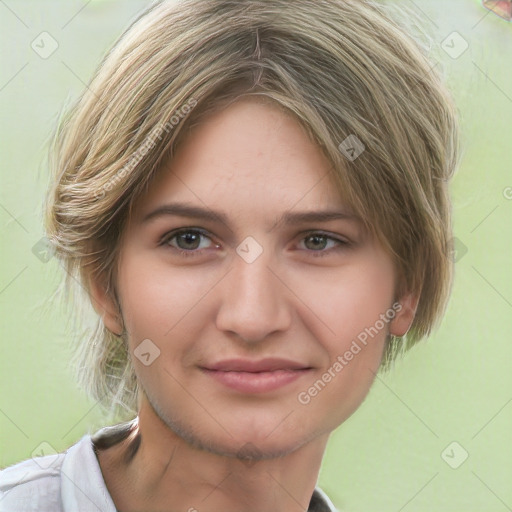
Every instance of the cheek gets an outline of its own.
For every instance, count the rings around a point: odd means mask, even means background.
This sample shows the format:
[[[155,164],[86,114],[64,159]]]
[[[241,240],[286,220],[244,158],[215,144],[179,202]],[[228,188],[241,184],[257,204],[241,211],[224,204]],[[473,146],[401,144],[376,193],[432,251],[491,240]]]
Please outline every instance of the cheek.
[[[123,265],[119,273],[119,290],[122,298],[123,316],[127,325],[128,331],[149,337],[150,333],[161,339],[182,319],[194,309],[204,295],[209,282],[201,272],[175,269],[171,265],[161,261],[155,261],[135,254],[123,259]],[[215,283],[211,282],[210,287]]]
[[[308,297],[307,304],[316,315],[309,315],[310,321],[309,327],[316,335],[317,339],[323,340],[328,347],[330,352],[343,350],[361,331],[374,325],[392,304],[394,293],[394,273],[391,264],[386,258],[371,257],[337,269],[332,269],[328,272],[317,273],[314,279],[303,280],[302,290],[297,294],[303,297]],[[384,334],[388,329],[382,329]]]
[[[310,294],[303,289],[301,294],[310,298],[308,304],[316,314],[302,317],[310,319],[308,327],[313,333],[327,355],[325,365],[298,398],[300,404],[310,404],[320,410],[330,410],[333,404],[340,404],[331,418],[332,426],[338,425],[354,412],[363,401],[369,390],[380,365],[390,321],[383,322],[381,315],[385,315],[392,305],[394,293],[394,272],[391,262],[381,253],[371,253],[369,258],[362,258],[353,264],[322,275],[317,275],[313,286],[308,287]]]
[[[162,379],[168,384],[170,377],[166,376],[166,369],[174,375],[188,359],[194,346],[192,340],[199,339],[204,325],[198,319],[207,318],[203,298],[208,290],[214,286],[215,282],[207,273],[191,270],[177,269],[161,261],[155,261],[135,253],[125,257],[119,272],[119,292],[122,299],[123,318],[129,335],[130,350],[136,374],[145,387],[154,385]],[[143,359],[138,360],[137,353],[151,353],[150,365],[145,366]],[[150,339],[157,349],[152,345],[142,341]],[[154,360],[152,354],[158,354]]]
[[[332,404],[339,404],[331,418],[332,426],[336,426],[347,418],[359,407],[370,388],[380,363],[389,326],[389,320],[383,323],[381,315],[386,315],[392,305],[394,290],[394,273],[390,261],[380,256],[343,269],[335,276],[331,275],[323,281],[317,281],[316,294],[311,299],[316,306],[315,311],[329,329],[317,328],[317,339],[321,341],[329,357],[329,361],[316,378],[297,400],[303,405],[312,404],[322,410],[332,410]]]

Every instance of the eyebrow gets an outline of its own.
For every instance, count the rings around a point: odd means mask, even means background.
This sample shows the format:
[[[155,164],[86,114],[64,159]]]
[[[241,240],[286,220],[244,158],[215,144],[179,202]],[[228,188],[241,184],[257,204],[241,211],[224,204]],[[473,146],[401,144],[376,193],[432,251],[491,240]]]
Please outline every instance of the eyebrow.
[[[228,216],[224,213],[205,208],[177,202],[162,205],[148,213],[142,218],[141,223],[146,223],[157,218],[167,216],[180,216],[203,220],[207,220],[222,223],[229,226]],[[312,222],[325,222],[342,219],[356,221],[360,219],[353,213],[336,210],[321,210],[323,211],[284,212],[275,224],[283,222],[290,225]]]

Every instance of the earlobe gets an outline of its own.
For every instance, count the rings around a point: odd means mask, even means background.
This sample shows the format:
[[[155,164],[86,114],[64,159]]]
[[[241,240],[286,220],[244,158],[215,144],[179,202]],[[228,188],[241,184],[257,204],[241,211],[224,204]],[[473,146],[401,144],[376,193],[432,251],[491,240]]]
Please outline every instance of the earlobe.
[[[111,295],[106,290],[103,282],[98,279],[91,279],[89,281],[90,298],[94,309],[101,318],[106,328],[118,337],[123,333],[123,326],[120,314],[116,302]]]
[[[390,324],[390,334],[397,337],[402,337],[408,332],[413,322],[416,312],[419,300],[419,296],[408,293],[399,300],[400,309]]]

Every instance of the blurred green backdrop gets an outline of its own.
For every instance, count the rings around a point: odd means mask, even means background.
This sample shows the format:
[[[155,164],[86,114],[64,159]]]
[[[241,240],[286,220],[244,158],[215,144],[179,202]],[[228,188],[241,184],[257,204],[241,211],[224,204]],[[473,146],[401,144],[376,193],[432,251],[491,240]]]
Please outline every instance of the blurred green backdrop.
[[[455,286],[447,314],[440,329],[431,338],[410,351],[391,374],[379,376],[361,408],[333,434],[324,460],[319,483],[341,511],[434,511],[497,512],[512,510],[512,269],[512,157],[512,25],[485,10],[477,0],[433,0],[413,1],[387,1],[420,13],[435,39],[433,55],[443,69],[461,112],[463,159],[452,187],[457,255]],[[62,0],[35,1],[7,0],[0,2],[0,34],[3,54],[0,75],[0,104],[2,109],[0,210],[2,254],[0,281],[1,333],[0,384],[0,468],[29,457],[44,441],[59,452],[112,419],[105,418],[97,405],[86,398],[76,386],[69,367],[71,330],[66,313],[53,296],[63,271],[54,258],[46,262],[39,243],[43,236],[41,213],[47,182],[45,155],[47,139],[62,104],[80,94],[106,50],[148,2],[143,0],[78,1]]]

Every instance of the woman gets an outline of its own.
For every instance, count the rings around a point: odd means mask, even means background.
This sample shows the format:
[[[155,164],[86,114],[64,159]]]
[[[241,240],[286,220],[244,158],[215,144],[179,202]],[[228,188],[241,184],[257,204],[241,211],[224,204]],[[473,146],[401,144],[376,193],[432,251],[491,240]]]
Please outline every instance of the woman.
[[[456,111],[447,90],[418,45],[409,38],[381,5],[362,1],[260,0],[190,0],[154,2],[127,30],[104,59],[92,81],[56,133],[46,223],[47,234],[67,270],[67,283],[79,282],[98,315],[97,329],[80,342],[80,382],[105,406],[125,410],[128,421],[84,437],[64,453],[23,462],[0,472],[0,510],[254,512],[336,510],[327,495],[315,485],[328,438],[363,402],[379,369],[387,369],[399,353],[429,334],[444,310],[451,283],[449,180],[458,162]]]

